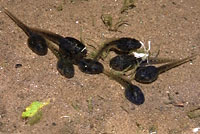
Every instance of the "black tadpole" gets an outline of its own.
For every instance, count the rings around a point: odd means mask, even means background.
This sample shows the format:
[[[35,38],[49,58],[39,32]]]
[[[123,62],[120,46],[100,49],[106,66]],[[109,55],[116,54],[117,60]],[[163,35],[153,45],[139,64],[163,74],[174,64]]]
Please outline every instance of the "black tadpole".
[[[191,60],[195,59],[196,55],[192,55],[192,56],[176,61],[172,62],[169,63],[161,66],[160,67],[150,66],[139,67],[136,71],[135,78],[136,81],[144,84],[148,84],[153,82],[156,81],[159,75],[160,74],[165,72],[171,69],[181,65],[185,63],[190,61]]]
[[[95,54],[94,60],[99,60],[104,52],[108,53],[111,50],[117,53],[122,53],[127,54],[140,48],[142,44],[140,43],[141,42],[133,38],[124,37],[122,38],[118,38],[120,39],[113,40],[104,44],[102,48],[100,49],[96,55]]]
[[[160,64],[174,61],[178,61],[174,59],[162,58],[152,57],[148,57],[148,60],[142,60],[142,58],[137,58],[132,54],[121,54],[123,55],[118,55],[114,57],[110,60],[110,67],[115,70],[118,71],[123,71],[127,69],[127,71],[128,71],[135,67],[141,65],[139,66],[144,66],[150,64]]]
[[[125,97],[131,102],[137,105],[139,105],[143,104],[145,100],[144,95],[140,88],[138,86],[131,84],[130,84],[126,87],[125,92]]]
[[[105,70],[104,71],[103,73],[109,77],[113,79],[123,86],[125,89],[125,96],[128,100],[134,104],[139,105],[143,104],[145,100],[144,94],[143,93],[139,87],[135,85],[133,85],[130,81],[123,78],[119,76],[113,74]]]
[[[72,58],[75,60],[78,60],[83,58],[86,57],[87,51],[87,50],[84,44],[78,40],[72,37],[66,37],[62,39],[61,38],[59,46],[60,52],[61,50],[63,54]]]
[[[35,34],[31,35],[28,39],[28,47],[35,53],[41,56],[46,55],[48,50],[47,47],[45,39],[41,36],[37,34]]]
[[[32,51],[38,55],[43,56],[47,54],[48,50],[47,45],[44,38],[35,32],[30,28],[21,21],[10,12],[4,8],[2,7],[4,13],[17,24],[17,26],[21,28],[25,33],[28,37],[28,46]]]
[[[84,58],[80,60],[78,64],[79,69],[83,72],[89,74],[98,74],[102,73],[104,69],[103,65],[99,62],[92,59],[86,59]]]
[[[132,66],[136,66],[139,62],[139,58],[138,60],[134,55],[129,55],[125,54],[123,55],[118,55],[114,57],[110,60],[110,67],[115,70],[118,71],[122,71],[130,67],[131,68]]]
[[[70,60],[66,59],[63,57],[62,57],[58,59],[57,64],[57,69],[59,73],[63,76],[67,78],[71,78],[74,77],[75,71],[74,72],[74,67]]]
[[[141,46],[142,45],[139,40],[137,40],[133,38],[124,37],[122,38],[121,38],[117,40],[112,41],[108,44],[115,44],[118,49],[125,52],[128,52],[139,49]]]

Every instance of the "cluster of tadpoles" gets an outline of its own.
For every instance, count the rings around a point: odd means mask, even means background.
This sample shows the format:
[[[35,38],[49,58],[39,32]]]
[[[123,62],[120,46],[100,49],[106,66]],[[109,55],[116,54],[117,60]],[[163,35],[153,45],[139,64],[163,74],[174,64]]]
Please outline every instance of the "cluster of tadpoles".
[[[145,99],[144,94],[138,86],[132,84],[132,79],[140,83],[147,84],[154,82],[160,74],[172,68],[176,67],[189,61],[195,59],[196,55],[191,56],[180,60],[176,59],[160,59],[156,57],[150,57],[149,55],[150,45],[149,41],[149,50],[146,50],[143,43],[133,38],[120,38],[116,39],[106,42],[100,50],[91,58],[87,58],[87,50],[85,45],[80,41],[72,37],[64,37],[58,34],[48,31],[36,28],[32,28],[28,26],[23,23],[7,10],[2,7],[2,11],[11,19],[25,32],[28,37],[28,47],[35,53],[40,56],[43,56],[47,54],[49,48],[52,52],[58,59],[57,64],[57,69],[59,73],[63,76],[67,78],[72,78],[74,75],[74,65],[77,65],[80,70],[84,73],[91,74],[97,74],[104,73],[104,74],[120,83],[125,89],[125,97],[131,102],[137,105],[143,104]],[[103,56],[104,54],[109,55],[107,54],[111,51],[115,52],[116,56],[111,59],[109,65],[112,71],[107,71],[103,65],[103,64],[99,62],[100,59],[104,59]],[[154,64],[160,64],[162,63],[167,63],[158,67],[151,65]],[[131,71],[131,75],[124,77],[127,75],[124,73],[129,71]],[[139,50],[144,50],[140,53]]]

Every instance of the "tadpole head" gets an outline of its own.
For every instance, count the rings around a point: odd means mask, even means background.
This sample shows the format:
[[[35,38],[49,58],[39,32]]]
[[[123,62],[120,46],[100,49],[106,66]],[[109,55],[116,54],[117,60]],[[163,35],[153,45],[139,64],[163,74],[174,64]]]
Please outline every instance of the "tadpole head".
[[[139,49],[142,45],[139,40],[137,40],[133,38],[129,38],[123,37],[125,38],[121,38],[112,42],[116,43],[118,49],[120,49],[120,50],[125,52],[129,52]]]
[[[118,55],[114,57],[110,60],[110,67],[115,70],[118,71],[122,71],[128,68],[129,67],[133,66],[137,64],[137,59],[133,56],[135,55]]]
[[[125,97],[131,102],[137,105],[139,105],[143,104],[145,100],[144,95],[140,88],[135,85],[131,84],[130,84],[126,87],[125,92]]]
[[[158,69],[154,66],[143,66],[145,67],[140,67],[136,70],[135,79],[136,81],[144,84],[149,84],[155,81],[156,80],[157,80],[159,73]]]
[[[71,56],[69,57],[74,57],[74,59],[82,58],[86,56],[87,52],[87,50],[84,44],[78,40],[72,37],[66,37],[62,39],[61,38],[59,46],[61,51],[66,55]]]
[[[103,65],[99,62],[91,59],[86,59],[84,58],[80,60],[78,64],[79,69],[83,72],[89,74],[97,74],[102,73],[104,69]]]
[[[48,50],[48,48],[45,40],[42,36],[35,34],[31,35],[28,39],[28,46],[32,51],[38,55],[43,56],[47,54]]]
[[[71,78],[74,77],[74,67],[72,63],[67,59],[63,58],[59,58],[61,59],[58,59],[57,64],[57,69],[59,73],[63,76],[67,78]]]

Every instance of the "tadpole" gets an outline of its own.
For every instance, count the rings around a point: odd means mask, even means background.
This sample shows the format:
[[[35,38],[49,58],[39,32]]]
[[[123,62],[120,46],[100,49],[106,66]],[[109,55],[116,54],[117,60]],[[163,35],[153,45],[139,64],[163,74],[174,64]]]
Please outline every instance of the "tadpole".
[[[144,94],[143,93],[139,87],[135,85],[133,85],[130,81],[126,79],[121,76],[116,75],[105,70],[104,70],[103,74],[104,72],[104,74],[112,79],[113,79],[123,86],[125,89],[124,93],[126,98],[131,102],[134,104],[139,105],[143,104],[145,100]]]
[[[121,54],[123,55],[118,55],[114,57],[110,60],[110,64],[109,64],[111,68],[117,71],[124,71],[124,70],[128,71],[138,66],[143,66],[151,64],[159,64],[175,61],[177,61],[177,59],[162,58],[154,57],[148,57],[148,61],[146,58],[146,60],[142,60],[142,58],[137,58],[132,54]]]
[[[185,63],[190,61],[191,60],[195,59],[197,55],[192,55],[192,56],[176,61],[165,64],[159,67],[152,66],[148,66],[138,67],[137,71],[136,69],[135,79],[136,81],[144,84],[148,84],[153,82],[156,81],[159,75],[160,74],[161,74],[171,69],[181,65]]]
[[[46,40],[48,47],[57,58],[58,59],[57,64],[57,69],[59,73],[63,76],[67,78],[70,78],[74,77],[75,71],[74,72],[74,67],[71,59],[68,57],[62,54],[59,50],[52,42],[47,39]]]
[[[40,35],[35,32],[21,21],[10,12],[4,8],[2,6],[3,11],[9,18],[15,22],[15,24],[23,30],[28,37],[28,46],[32,51],[38,55],[43,56],[47,54],[48,50],[47,45],[44,38]]]
[[[109,64],[111,68],[117,71],[123,71],[127,69],[128,68],[133,67],[131,66],[136,66],[138,62],[138,59],[133,55],[129,55],[126,54],[122,55],[118,55],[114,57],[110,60],[110,64]]]
[[[137,40],[133,38],[132,38],[125,37],[121,38],[107,42],[103,45],[103,46],[97,53],[94,57],[95,58],[93,59],[98,61],[100,59],[104,52],[108,53],[108,52],[112,50],[113,51],[119,54],[119,53],[121,54],[122,53],[127,54],[133,51],[135,51],[141,47],[142,45],[139,40]]]
[[[99,62],[92,59],[88,59],[84,58],[80,60],[78,64],[79,69],[83,72],[89,74],[97,74],[102,73],[104,69],[103,65]]]

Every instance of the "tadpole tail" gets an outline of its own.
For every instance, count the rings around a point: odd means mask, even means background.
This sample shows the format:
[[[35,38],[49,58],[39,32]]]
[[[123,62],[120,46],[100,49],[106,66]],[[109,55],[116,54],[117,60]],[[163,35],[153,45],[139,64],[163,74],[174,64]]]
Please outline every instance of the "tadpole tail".
[[[159,67],[158,66],[159,74],[160,74],[165,72],[171,69],[179,66],[190,61],[191,60],[195,59],[197,55],[198,54],[194,54],[194,55],[188,57],[177,61],[171,62],[167,64],[163,65]]]
[[[148,59],[150,64],[160,64],[172,62],[179,61],[179,59],[174,59],[164,58],[150,57]]]
[[[103,73],[110,78],[114,80],[120,84],[125,88],[126,88],[130,85],[132,85],[132,83],[128,80],[113,74],[114,73],[111,73],[104,69]]]
[[[3,7],[1,7],[2,11],[11,19],[25,32],[27,36],[31,36],[34,33],[41,34],[39,35],[44,36],[48,39],[57,44],[59,44],[59,40],[63,38],[62,36],[55,33],[49,31],[36,28],[32,28],[26,25],[16,17],[9,11]]]
[[[18,24],[16,25],[21,28],[25,33],[27,36],[31,36],[32,33],[28,26],[23,23],[21,22],[23,21],[21,21],[10,12],[6,9],[3,7],[1,7],[2,11],[12,20],[16,23],[14,24]]]
[[[100,51],[99,49],[96,55],[95,55],[93,59],[97,61],[100,59],[104,52],[110,51],[108,50],[111,49],[115,44],[109,42],[113,42],[111,41],[108,42],[105,42],[101,48],[100,47]]]
[[[42,36],[43,36],[56,44],[59,45],[60,42],[59,41],[64,38],[64,37],[58,34],[54,33],[50,31],[37,28],[30,28],[31,30],[32,31],[41,35]]]
[[[60,59],[62,57],[61,53],[57,47],[53,44],[54,43],[49,40],[45,38],[46,43],[48,47],[51,51],[57,58],[58,59]]]

